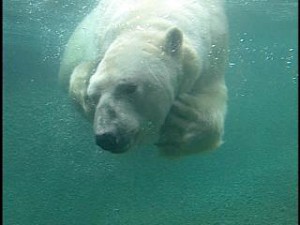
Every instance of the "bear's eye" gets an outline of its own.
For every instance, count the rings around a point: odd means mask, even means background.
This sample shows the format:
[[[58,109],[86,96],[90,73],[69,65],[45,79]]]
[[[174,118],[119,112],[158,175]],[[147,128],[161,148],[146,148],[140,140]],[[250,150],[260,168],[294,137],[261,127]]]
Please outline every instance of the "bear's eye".
[[[120,84],[118,88],[121,93],[128,94],[132,94],[137,91],[138,85],[134,83],[125,83],[127,84],[123,83],[125,84]]]
[[[88,97],[89,101],[92,105],[96,105],[98,102],[100,98],[100,95],[94,94],[93,94]]]

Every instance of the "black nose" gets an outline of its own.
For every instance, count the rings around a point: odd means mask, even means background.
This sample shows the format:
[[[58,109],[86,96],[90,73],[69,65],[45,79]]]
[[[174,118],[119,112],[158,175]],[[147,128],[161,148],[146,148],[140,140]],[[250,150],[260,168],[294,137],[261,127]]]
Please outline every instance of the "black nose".
[[[98,134],[97,133],[95,137],[96,139],[96,144],[102,148],[102,149],[110,151],[114,153],[121,153],[125,151],[124,148],[124,142],[120,136],[113,132],[103,132],[105,133]]]
[[[114,149],[118,146],[117,135],[111,132],[107,132],[105,133],[104,133],[96,135],[96,144],[105,150],[109,150]]]

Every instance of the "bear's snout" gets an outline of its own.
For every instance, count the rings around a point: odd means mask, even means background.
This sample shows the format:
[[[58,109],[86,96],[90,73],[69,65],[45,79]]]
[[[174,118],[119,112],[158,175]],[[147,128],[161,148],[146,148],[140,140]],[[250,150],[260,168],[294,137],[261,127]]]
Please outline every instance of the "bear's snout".
[[[125,138],[125,137],[114,132],[108,131],[110,132],[105,132],[98,134],[95,135],[95,140],[97,145],[102,148],[102,149],[107,150],[113,153],[122,153],[126,151],[127,151],[128,147],[129,140]]]

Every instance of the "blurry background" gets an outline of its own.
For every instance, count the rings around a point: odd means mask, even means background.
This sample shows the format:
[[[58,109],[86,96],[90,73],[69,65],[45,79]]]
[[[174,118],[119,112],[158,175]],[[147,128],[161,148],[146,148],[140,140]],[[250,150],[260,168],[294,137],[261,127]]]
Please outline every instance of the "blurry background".
[[[114,155],[99,150],[94,144],[91,125],[73,108],[68,98],[58,87],[57,76],[62,49],[76,26],[95,5],[95,1],[63,0],[4,0],[3,21],[3,89],[3,148],[3,212],[5,225],[177,225],[292,225],[297,223],[297,192],[298,188],[297,171],[298,130],[297,123],[298,52],[297,31],[298,4],[296,0],[229,0],[226,5],[230,26],[230,61],[226,76],[230,97],[224,145],[210,154],[198,155],[175,161],[168,160],[158,157],[157,150],[151,147],[122,155]]]

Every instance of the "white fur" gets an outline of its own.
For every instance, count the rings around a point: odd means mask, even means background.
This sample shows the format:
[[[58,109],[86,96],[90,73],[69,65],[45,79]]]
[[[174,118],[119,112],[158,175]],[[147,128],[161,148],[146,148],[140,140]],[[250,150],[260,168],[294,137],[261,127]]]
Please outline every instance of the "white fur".
[[[131,139],[129,148],[142,143],[156,143],[163,153],[173,156],[179,156],[216,148],[222,143],[227,101],[227,90],[224,80],[224,69],[227,61],[227,24],[222,5],[219,1],[207,0],[102,0],[98,5],[79,25],[68,42],[62,62],[59,77],[62,85],[71,95],[83,110],[86,115],[94,121],[94,128],[95,132],[106,126],[115,126]],[[134,94],[126,93],[131,84],[139,86]]]

